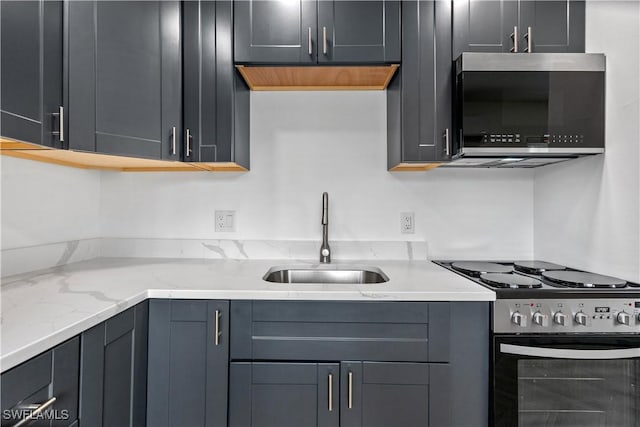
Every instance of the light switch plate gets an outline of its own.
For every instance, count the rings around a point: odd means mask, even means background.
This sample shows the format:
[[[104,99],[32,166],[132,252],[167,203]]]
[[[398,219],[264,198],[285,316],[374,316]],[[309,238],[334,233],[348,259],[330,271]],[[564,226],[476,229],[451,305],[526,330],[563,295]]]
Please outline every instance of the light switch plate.
[[[236,230],[235,211],[231,210],[215,211],[215,232],[235,232]]]

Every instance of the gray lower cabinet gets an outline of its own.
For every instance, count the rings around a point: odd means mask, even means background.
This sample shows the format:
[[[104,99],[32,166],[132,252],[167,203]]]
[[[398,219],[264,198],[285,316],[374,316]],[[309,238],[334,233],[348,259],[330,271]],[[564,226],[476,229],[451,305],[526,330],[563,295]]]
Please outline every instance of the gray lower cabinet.
[[[452,2],[434,1],[402,1],[402,65],[387,89],[387,151],[388,169],[392,169],[400,164],[445,162],[451,159],[452,104],[453,72],[451,50],[451,12]]]
[[[233,1],[183,1],[182,21],[183,25],[183,126],[181,139],[185,142],[177,147],[184,161],[197,162],[234,162],[248,169],[249,165],[249,88],[234,67],[233,58]]]
[[[1,392],[2,426],[12,426],[26,417],[37,408],[45,404],[45,410],[28,426],[53,426],[57,427],[78,425],[78,388],[80,359],[79,338],[76,337],[3,373],[0,379],[2,386]]]
[[[585,0],[462,0],[453,2],[453,44],[454,59],[463,52],[528,52],[529,41],[531,45],[531,52],[585,52]],[[527,34],[530,26],[532,35]]]
[[[148,370],[147,425],[155,427],[194,427],[199,426],[222,427],[227,425],[227,406],[229,331],[229,301],[183,300],[151,300],[149,306],[149,357]]]
[[[277,0],[244,0],[235,2],[235,61],[239,63],[270,64],[360,63],[379,63],[398,62],[400,58],[400,2],[391,0],[361,1],[294,0],[285,2]]]
[[[69,123],[67,148],[84,151],[158,159],[181,160],[178,151],[174,149],[174,128],[179,133],[181,126],[181,82],[180,1],[70,1],[66,12],[67,62],[68,72],[66,76]]]
[[[62,137],[60,133],[60,109],[63,104],[62,74],[63,70],[63,1],[0,1],[0,81],[1,87],[0,116],[2,136],[52,147],[62,147]]]
[[[81,334],[81,346],[80,421],[82,426],[127,427],[146,425],[147,357],[148,310],[148,303],[144,302],[119,314]]]
[[[438,399],[430,400],[430,394],[447,394],[448,365],[442,364],[345,361],[337,363],[261,362],[232,362],[230,374],[230,403],[229,426],[282,427],[340,426],[345,427],[389,427],[393,426],[416,427],[449,425],[448,405],[441,405]]]
[[[229,380],[229,426],[301,427],[310,426],[406,426],[459,426],[480,427],[488,425],[489,303],[358,302],[299,301],[231,301],[231,358]]]

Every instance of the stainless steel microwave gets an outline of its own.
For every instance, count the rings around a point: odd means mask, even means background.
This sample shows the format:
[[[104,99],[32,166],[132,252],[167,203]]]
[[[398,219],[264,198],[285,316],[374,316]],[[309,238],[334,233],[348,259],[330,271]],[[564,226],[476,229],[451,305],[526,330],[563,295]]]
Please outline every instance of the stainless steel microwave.
[[[601,54],[557,53],[506,54],[502,53],[464,53],[456,60],[456,73],[453,146],[453,161],[447,166],[502,167],[535,167],[583,156],[603,153],[605,146],[605,56]]]

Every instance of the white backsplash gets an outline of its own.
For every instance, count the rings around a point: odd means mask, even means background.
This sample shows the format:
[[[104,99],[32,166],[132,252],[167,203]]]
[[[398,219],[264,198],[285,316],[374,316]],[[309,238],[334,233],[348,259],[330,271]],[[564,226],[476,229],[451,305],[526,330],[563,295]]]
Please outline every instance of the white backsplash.
[[[606,155],[572,161],[565,164],[537,169],[534,182],[534,219],[535,257],[571,266],[640,282],[640,44],[640,3],[633,1],[588,1],[586,12],[586,48],[588,52],[605,53],[607,62]]]

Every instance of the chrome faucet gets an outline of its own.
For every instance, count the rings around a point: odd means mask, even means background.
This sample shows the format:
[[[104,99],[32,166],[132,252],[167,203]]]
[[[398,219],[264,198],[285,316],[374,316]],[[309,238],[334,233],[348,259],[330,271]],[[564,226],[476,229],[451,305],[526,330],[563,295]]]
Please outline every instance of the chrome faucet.
[[[330,248],[328,242],[328,193],[324,192],[322,196],[322,217],[321,221],[323,228],[323,236],[322,245],[320,249],[320,263],[331,263],[331,253]]]

